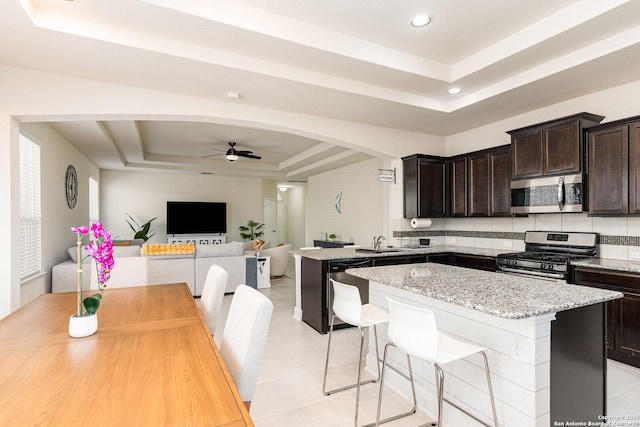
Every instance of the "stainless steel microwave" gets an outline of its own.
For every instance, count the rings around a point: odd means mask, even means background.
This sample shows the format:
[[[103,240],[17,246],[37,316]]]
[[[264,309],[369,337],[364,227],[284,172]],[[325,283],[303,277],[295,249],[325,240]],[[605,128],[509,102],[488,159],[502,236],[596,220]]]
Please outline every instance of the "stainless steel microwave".
[[[577,174],[575,175],[536,178],[525,180],[511,181],[511,214],[548,213],[582,212],[584,200],[583,181],[583,174]]]

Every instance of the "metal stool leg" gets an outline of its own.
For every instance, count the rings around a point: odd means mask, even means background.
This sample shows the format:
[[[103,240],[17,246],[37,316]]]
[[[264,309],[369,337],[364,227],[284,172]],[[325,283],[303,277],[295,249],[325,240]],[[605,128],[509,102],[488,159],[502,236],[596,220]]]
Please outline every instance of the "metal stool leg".
[[[490,427],[492,427],[480,419],[454,403],[444,398],[444,373],[438,364],[433,364],[439,374],[436,379],[438,388],[438,427],[441,425],[443,405],[443,401],[447,403],[483,425]],[[483,350],[479,353],[483,356],[488,388],[491,404],[493,419],[493,427],[499,427],[498,423],[492,386],[491,382],[487,356]]]
[[[481,353],[483,357],[484,361],[485,368],[488,388],[490,399],[492,409],[492,413],[494,422],[494,427],[499,427],[498,423],[496,410],[494,397],[492,385],[490,376],[490,372],[488,363],[488,359],[486,354],[483,350]]]
[[[331,390],[326,390],[326,382],[328,373],[328,369],[330,350],[332,333],[333,329],[333,325],[335,316],[333,316],[330,323],[329,336],[327,351],[327,355],[325,363],[325,367],[323,383],[323,394],[328,395],[350,389],[358,386],[358,382],[350,385]],[[378,377],[376,378],[360,382],[359,384],[362,385],[377,382],[380,378],[379,355],[377,341],[377,331],[374,324],[374,330],[376,337],[376,358],[378,366]],[[362,361],[363,344],[361,344],[360,355],[360,361]],[[363,343],[364,337],[361,329],[361,343]],[[359,361],[359,365],[363,364]]]
[[[436,371],[436,383],[437,389],[438,409],[436,426],[440,427],[442,419],[444,398],[444,373],[438,364],[433,364]]]
[[[333,329],[334,321],[336,316],[334,315],[333,315],[330,321],[329,334],[328,341],[326,358],[325,363],[324,377],[323,384],[323,393],[328,396],[331,392],[332,391],[328,392],[326,390],[326,384],[328,369],[329,360],[331,344]]]
[[[375,423],[368,424],[364,427],[378,426],[391,421],[414,414],[417,409],[417,402],[410,358],[407,354],[407,359],[409,375],[409,380],[411,385],[413,400],[413,406],[409,411],[381,420],[380,417],[384,384],[384,379],[387,366],[387,360],[388,350],[390,346],[396,346],[392,343],[387,343],[385,346],[382,367],[382,372],[380,378],[380,387],[377,412]]]
[[[358,373],[356,385],[356,402],[355,409],[354,426],[358,427],[358,420],[359,406],[361,382],[362,369],[363,361],[364,339],[364,332],[363,328],[359,328],[360,334],[361,335],[360,340],[359,362],[358,365]]]

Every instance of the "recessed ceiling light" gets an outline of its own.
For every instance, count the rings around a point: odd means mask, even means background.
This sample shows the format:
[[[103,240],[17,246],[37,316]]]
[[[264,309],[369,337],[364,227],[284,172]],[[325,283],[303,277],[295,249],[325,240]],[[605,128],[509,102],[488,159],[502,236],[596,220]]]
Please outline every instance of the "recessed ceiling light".
[[[239,93],[230,91],[226,93],[226,96],[228,99],[237,100],[239,99],[241,95]]]
[[[449,95],[450,94],[457,94],[461,92],[461,88],[457,87],[453,87],[448,90]]]
[[[411,21],[411,25],[415,27],[423,27],[427,25],[431,22],[431,18],[429,15],[421,14],[422,15],[417,15],[413,17]]]

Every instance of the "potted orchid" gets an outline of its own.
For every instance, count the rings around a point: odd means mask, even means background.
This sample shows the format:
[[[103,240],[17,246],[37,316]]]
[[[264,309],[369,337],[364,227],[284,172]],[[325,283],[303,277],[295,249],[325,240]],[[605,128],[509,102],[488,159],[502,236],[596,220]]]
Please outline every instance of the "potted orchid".
[[[113,248],[110,231],[105,231],[101,223],[95,223],[90,226],[71,227],[71,231],[77,234],[77,313],[70,317],[69,334],[73,337],[80,337],[89,336],[97,331],[97,317],[96,313],[102,299],[102,293],[110,277],[111,271],[114,267]],[[86,257],[82,257],[82,241],[85,235],[93,234],[93,239],[85,247],[85,252],[95,260],[99,288],[100,292],[83,299],[82,270],[83,261]],[[83,305],[87,311],[83,313]]]

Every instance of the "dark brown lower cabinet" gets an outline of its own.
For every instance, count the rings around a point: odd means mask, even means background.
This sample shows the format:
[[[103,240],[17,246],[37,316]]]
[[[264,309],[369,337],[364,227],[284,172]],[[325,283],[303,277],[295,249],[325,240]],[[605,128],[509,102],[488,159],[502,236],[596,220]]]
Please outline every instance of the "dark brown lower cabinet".
[[[329,284],[331,279],[351,284],[351,280],[363,280],[347,274],[342,269],[339,274],[332,272],[332,262],[339,262],[341,259],[329,260],[319,260],[302,257],[301,262],[301,298],[302,320],[322,334],[328,333],[330,317],[330,291]],[[426,262],[427,256],[423,254],[408,255],[373,257],[369,259],[372,266],[377,266],[421,263]],[[368,303],[368,292],[364,296],[361,288],[361,298],[363,303]],[[367,261],[366,257],[357,259]]]
[[[496,272],[496,258],[494,257],[479,255],[465,254],[453,253],[453,261],[451,265],[475,269]]]
[[[573,270],[573,283],[580,285],[589,286],[622,292],[624,297],[607,303],[607,354],[609,358],[640,368],[640,274],[581,267],[577,266]]]
[[[428,255],[428,262],[443,264],[481,270],[494,272],[497,270],[496,265],[496,258],[490,256],[456,253],[440,253],[436,254]]]

